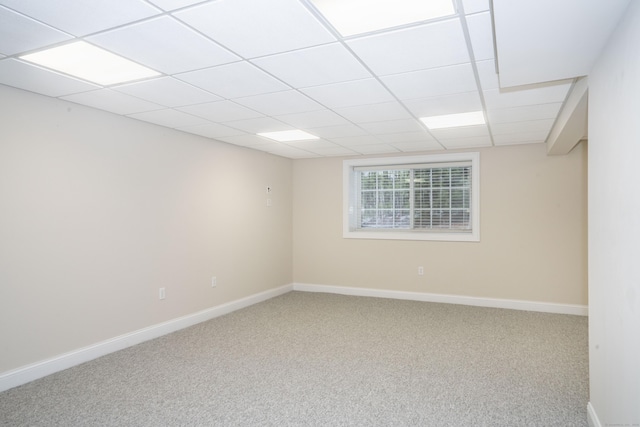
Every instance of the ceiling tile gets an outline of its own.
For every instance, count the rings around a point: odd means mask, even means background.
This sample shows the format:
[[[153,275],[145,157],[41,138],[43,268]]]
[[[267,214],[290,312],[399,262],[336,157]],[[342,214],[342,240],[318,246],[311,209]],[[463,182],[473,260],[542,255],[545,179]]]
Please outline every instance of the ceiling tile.
[[[338,43],[331,44],[279,54],[252,60],[252,62],[296,88],[315,86],[371,77],[371,73],[345,48]]]
[[[129,114],[162,109],[162,106],[140,99],[118,92],[107,89],[101,89],[99,90],[74,94],[62,97],[65,100],[112,112],[119,114]]]
[[[308,151],[282,144],[277,146],[269,147],[259,147],[256,149],[260,149],[274,155],[296,159],[297,158],[308,158],[319,157],[319,155],[312,153]]]
[[[353,136],[341,137],[330,138],[331,141],[335,143],[345,147],[352,148],[358,146],[365,145],[384,144],[381,140],[374,136],[370,135],[361,135],[357,136]]]
[[[289,87],[246,61],[242,61],[210,68],[185,73],[177,75],[175,77],[207,90],[228,99],[281,91],[290,89]]]
[[[347,42],[348,46],[378,75],[394,74],[469,62],[469,57],[465,40],[460,21],[455,19],[359,38]]]
[[[431,151],[434,150],[442,150],[444,147],[435,141],[431,141],[421,142],[415,141],[417,142],[403,142],[393,143],[392,146],[403,152]]]
[[[499,80],[497,72],[496,74],[495,62],[493,59],[476,62],[480,83],[483,90],[498,89],[499,87]]]
[[[478,111],[482,109],[482,105],[478,91],[459,93],[458,94],[408,100],[404,102],[408,109],[418,117],[427,117],[440,115]]]
[[[308,150],[321,156],[352,156],[360,154],[347,148],[336,145],[332,147],[319,147]]]
[[[284,115],[274,117],[292,126],[300,129],[332,126],[345,125],[350,123],[342,117],[330,110],[322,110]]]
[[[493,59],[495,55],[494,53],[493,36],[491,17],[489,12],[485,12],[465,17],[468,27],[475,60],[478,61],[482,60]]]
[[[312,151],[319,148],[335,148],[339,146],[334,143],[325,140],[319,139],[321,140],[315,140],[293,141],[284,143],[292,147],[308,150]]]
[[[353,106],[357,105],[372,104],[393,101],[393,97],[379,82],[374,79],[365,79],[360,80],[307,88],[300,90],[329,108],[336,108]]]
[[[562,106],[561,102],[554,103],[523,106],[491,110],[492,109],[487,110],[488,120],[492,125],[496,123],[515,122],[530,120],[553,119],[556,117]]]
[[[366,131],[359,127],[355,125],[349,124],[351,125],[332,126],[317,128],[311,128],[307,130],[313,134],[322,138],[326,138],[331,139],[345,137],[368,135]]]
[[[207,121],[201,118],[179,111],[171,109],[164,109],[160,110],[138,113],[127,115],[130,117],[140,120],[172,128],[179,128],[207,123]]]
[[[205,124],[191,126],[181,127],[177,128],[182,131],[207,137],[212,138],[217,138],[229,136],[244,135],[245,133],[239,130],[231,128],[227,126],[215,123],[209,123]]]
[[[544,132],[548,133],[556,119],[545,119],[543,120],[534,120],[518,122],[504,123],[497,123],[491,124],[491,131],[493,135],[518,133],[539,132]]]
[[[355,123],[363,123],[379,121],[394,120],[411,118],[411,114],[399,103],[394,101],[385,103],[362,105],[336,109],[335,111],[347,119]]]
[[[443,139],[439,140],[444,147],[448,149],[466,148],[477,147],[487,147],[492,145],[491,140],[488,136],[484,137],[471,137],[465,138]]]
[[[29,91],[38,93],[49,96],[55,97],[93,90],[101,88],[99,86],[69,77],[53,72],[13,59],[4,59],[0,61],[0,83]]]
[[[469,14],[481,12],[490,11],[489,0],[463,0],[462,2],[465,14]]]
[[[382,121],[359,124],[362,128],[375,135],[388,134],[393,134],[405,132],[418,132],[424,130],[417,120],[413,119],[405,119],[401,120]]]
[[[200,3],[207,0],[147,0],[166,11],[170,11]]]
[[[221,98],[217,96],[183,82],[170,77],[165,77],[119,86],[112,89],[167,107],[175,107],[221,100]]]
[[[262,116],[263,115],[230,101],[220,101],[183,107],[178,108],[179,110],[216,122],[225,122],[253,118]]]
[[[377,135],[377,137],[380,141],[391,144],[396,145],[399,143],[416,143],[418,142],[423,143],[435,141],[435,140],[430,134],[423,130],[416,132],[407,132],[391,134]]]
[[[87,38],[89,41],[126,57],[131,58],[155,70],[170,74],[223,64],[238,60],[237,56],[168,16],[158,18],[131,25]]]
[[[3,4],[26,15],[30,16],[51,26],[72,34],[76,36],[82,36],[125,24],[159,14],[160,11],[142,0],[94,0],[88,1],[66,0],[28,0],[2,0]]]
[[[307,111],[322,110],[323,107],[311,99],[297,91],[293,90],[286,91],[259,95],[235,99],[236,102],[250,108],[260,112],[266,115],[273,116],[305,112]]]
[[[393,93],[399,98],[403,100],[448,95],[458,93],[469,92],[477,89],[474,73],[470,63],[451,66],[381,77],[382,80]]]
[[[5,55],[11,55],[29,51],[60,42],[71,39],[71,36],[55,29],[33,20],[20,14],[0,6],[0,52]]]
[[[476,126],[466,126],[453,128],[439,129],[432,130],[430,131],[433,136],[439,140],[456,139],[462,138],[479,137],[488,137],[489,133],[488,129],[486,125],[478,125]]]
[[[536,132],[527,132],[511,134],[494,135],[494,143],[497,145],[515,145],[520,144],[539,143],[543,143],[546,139],[548,132],[540,131]]]
[[[270,117],[259,117],[255,118],[235,121],[227,122],[225,124],[236,129],[251,133],[274,132],[279,131],[290,130],[294,129],[290,126],[280,121]]]
[[[335,41],[335,37],[297,0],[237,0],[233,1],[215,1],[174,13],[177,17],[215,40],[245,58],[252,58],[323,44]]]
[[[353,148],[353,149],[361,154],[367,155],[368,154],[378,154],[395,153],[400,151],[391,145],[383,144],[375,144],[373,145],[360,145]]]
[[[250,147],[254,147],[261,146],[265,147],[269,146],[273,148],[273,147],[278,146],[283,144],[257,135],[251,134],[246,134],[244,135],[227,136],[215,138],[221,141],[236,145]]]
[[[485,104],[488,110],[503,108],[507,108],[526,105],[545,104],[559,102],[563,102],[571,86],[571,82],[560,82],[543,84],[527,86],[527,89],[494,89],[484,91]]]

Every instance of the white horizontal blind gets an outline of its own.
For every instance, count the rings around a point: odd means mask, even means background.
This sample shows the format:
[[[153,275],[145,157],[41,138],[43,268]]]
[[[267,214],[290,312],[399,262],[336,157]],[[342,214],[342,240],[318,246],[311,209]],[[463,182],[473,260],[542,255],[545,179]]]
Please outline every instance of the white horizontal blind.
[[[357,206],[358,215],[356,229],[432,231],[461,232],[470,232],[472,228],[471,208],[472,182],[472,167],[470,162],[397,165],[357,167],[354,169],[358,191]]]

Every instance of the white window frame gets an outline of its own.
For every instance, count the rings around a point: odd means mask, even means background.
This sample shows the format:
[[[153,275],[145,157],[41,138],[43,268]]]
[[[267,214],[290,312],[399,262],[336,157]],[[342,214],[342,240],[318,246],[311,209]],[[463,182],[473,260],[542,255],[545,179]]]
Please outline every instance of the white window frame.
[[[454,241],[480,242],[480,154],[476,152],[466,152],[464,153],[453,153],[399,157],[347,159],[343,161],[343,238],[376,239],[405,240]],[[459,162],[471,163],[471,231],[461,231],[410,229],[367,229],[357,228],[357,202],[359,187],[357,189],[356,168],[413,165],[424,165],[428,167],[436,167],[440,164],[449,164]]]

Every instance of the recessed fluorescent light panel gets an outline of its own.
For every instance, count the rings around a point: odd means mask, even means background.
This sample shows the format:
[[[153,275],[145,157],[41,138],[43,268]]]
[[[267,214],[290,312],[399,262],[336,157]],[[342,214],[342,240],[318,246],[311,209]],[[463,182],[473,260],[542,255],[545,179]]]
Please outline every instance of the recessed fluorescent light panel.
[[[454,15],[455,11],[453,0],[379,0],[375,1],[367,0],[311,0],[315,6],[342,36],[350,36],[424,21],[447,16]]]
[[[310,140],[319,139],[319,137],[315,136],[303,131],[299,130],[290,130],[286,131],[270,132],[262,133],[258,133],[257,135],[281,142],[299,141],[306,140]]]
[[[444,115],[419,118],[430,130],[465,126],[480,125],[485,124],[485,119],[482,111],[478,111],[474,112],[469,112],[465,113]]]
[[[160,75],[160,73],[140,65],[129,60],[92,45],[83,41],[79,41],[19,57],[21,59],[95,83],[102,85],[108,85],[142,79]]]

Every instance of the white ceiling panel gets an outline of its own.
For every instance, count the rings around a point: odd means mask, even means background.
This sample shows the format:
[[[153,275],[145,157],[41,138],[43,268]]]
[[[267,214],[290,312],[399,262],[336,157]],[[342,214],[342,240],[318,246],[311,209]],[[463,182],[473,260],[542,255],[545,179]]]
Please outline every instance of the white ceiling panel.
[[[159,14],[161,11],[141,0],[93,0],[89,1],[67,0],[2,0],[2,4],[61,30],[77,36],[82,36],[125,24]]]
[[[492,145],[490,137],[470,137],[468,138],[446,139],[440,140],[440,143],[447,149],[471,148],[476,147],[488,147]]]
[[[382,80],[393,93],[400,99],[404,100],[440,96],[473,91],[477,88],[474,73],[470,63],[407,73],[381,77]]]
[[[421,124],[416,119],[405,119],[403,120],[382,121],[359,124],[361,127],[372,134],[376,135],[387,134],[393,134],[405,132],[418,132],[424,130]]]
[[[336,108],[360,105],[381,103],[395,100],[393,97],[376,79],[365,79],[360,80],[301,89],[302,91],[322,104],[330,108]]]
[[[325,140],[319,139],[321,140],[316,140],[294,141],[286,142],[285,144],[293,147],[306,150],[313,151],[320,148],[333,148],[340,147],[336,144]]]
[[[418,117],[425,117],[449,114],[477,111],[482,110],[482,105],[479,92],[476,91],[472,92],[465,92],[456,94],[425,98],[414,99],[403,101],[408,109]]]
[[[320,137],[330,139],[346,137],[359,136],[367,135],[367,132],[358,126],[351,124],[347,125],[323,127],[319,128],[309,128],[308,132]]]
[[[372,154],[379,154],[396,153],[400,151],[391,145],[383,144],[374,144],[372,145],[360,145],[356,147],[353,147],[353,149],[361,154],[367,155]]]
[[[276,118],[294,127],[303,129],[313,127],[319,127],[336,126],[350,124],[347,120],[334,112],[330,110],[324,110],[312,111],[308,112],[276,116]]]
[[[11,55],[36,49],[56,43],[71,39],[71,36],[48,26],[33,20],[20,14],[0,6],[0,52],[6,55]]]
[[[89,83],[46,70],[11,58],[0,60],[0,83],[49,96],[55,97],[93,90],[99,89],[101,87]]]
[[[260,147],[256,148],[275,155],[287,157],[295,159],[304,158],[308,158],[319,157],[319,155],[312,153],[308,151],[282,144],[283,145],[273,146],[273,148],[267,147]]]
[[[260,117],[256,118],[227,122],[226,125],[246,132],[253,133],[272,132],[288,130],[292,130],[293,127],[271,117]]]
[[[589,0],[543,0],[529,1],[493,0],[493,8],[496,24],[496,38],[502,86],[507,87],[571,78],[587,75],[608,39],[613,29],[617,25],[631,0],[609,0],[603,1]]]
[[[297,0],[235,0],[233,1],[216,1],[174,13],[177,17],[245,58],[253,58],[332,42],[337,39]]]
[[[401,142],[390,144],[395,148],[403,152],[414,152],[423,151],[442,150],[444,146],[433,140],[431,141],[425,141],[405,142]]]
[[[440,141],[444,140],[453,139],[457,139],[475,137],[489,137],[489,133],[488,129],[486,125],[477,125],[475,126],[466,126],[454,128],[436,129],[430,131],[433,136]]]
[[[508,134],[494,135],[494,143],[497,145],[514,145],[519,144],[540,143],[544,142],[549,132],[539,131],[537,132],[526,132],[514,134]]]
[[[380,139],[374,136],[370,135],[361,135],[357,136],[353,136],[341,137],[328,138],[333,142],[340,145],[345,147],[352,148],[359,146],[365,145],[384,144]]]
[[[131,58],[155,70],[170,74],[183,72],[195,69],[218,65],[238,60],[237,56],[180,23],[168,16],[164,16],[159,18],[148,20],[141,23],[128,26],[87,38],[89,41],[126,57]]]
[[[166,11],[170,11],[189,6],[199,3],[201,3],[206,0],[149,0],[150,2]]]
[[[474,59],[477,61],[491,59],[495,57],[493,41],[493,34],[491,16],[489,12],[486,12],[468,16],[467,15],[466,19],[474,55]]]
[[[487,110],[537,104],[545,104],[559,102],[563,102],[571,86],[571,82],[556,82],[558,83],[543,84],[532,86],[525,89],[514,88],[512,89],[495,89],[483,91]]]
[[[356,39],[347,42],[350,48],[378,75],[394,74],[469,62],[466,43],[459,18],[449,20]]]
[[[492,124],[510,122],[516,122],[532,120],[553,119],[557,116],[562,106],[561,102],[554,103],[533,105],[491,110],[486,111],[489,120]]]
[[[371,73],[344,47],[338,43],[331,44],[255,59],[252,62],[296,88],[315,86],[371,77]]]
[[[178,129],[186,132],[195,134],[206,137],[213,138],[217,138],[229,136],[244,135],[245,133],[239,130],[231,128],[227,126],[215,123],[208,123],[204,124],[184,127],[179,127]]]
[[[112,89],[167,107],[175,107],[221,100],[221,98],[217,96],[178,80],[170,77],[165,77],[119,86]]]
[[[483,90],[498,89],[499,87],[499,80],[498,75],[496,72],[495,60],[491,59],[490,60],[478,61],[476,65],[481,86]]]
[[[246,61],[242,61],[210,68],[194,71],[177,75],[176,77],[199,87],[207,90],[228,99],[268,93],[289,90],[289,87]]]
[[[62,97],[65,100],[115,113],[124,115],[142,112],[162,109],[164,107],[159,105],[118,92],[108,89],[101,89],[99,90],[79,93]]]
[[[244,134],[246,135],[241,135],[218,137],[216,139],[236,145],[248,147],[255,147],[259,146],[264,147],[268,147],[272,148],[283,144],[257,135],[251,134]]]
[[[179,111],[171,109],[165,109],[161,110],[151,111],[127,115],[130,117],[140,120],[172,128],[179,128],[207,123],[207,121],[201,118]]]
[[[311,149],[307,150],[321,156],[354,156],[360,154],[352,150],[338,145],[334,145],[333,147],[318,147]]]
[[[220,101],[209,103],[180,107],[179,110],[216,122],[226,122],[254,118],[263,116],[262,114],[237,104],[231,101]]]
[[[470,14],[487,11],[490,9],[489,0],[462,0],[462,2],[465,14]]]
[[[491,130],[493,135],[521,133],[538,132],[544,132],[548,133],[556,119],[545,119],[543,120],[532,120],[519,122],[501,123],[495,123],[491,125]]]
[[[395,146],[400,143],[414,143],[431,142],[435,141],[433,137],[425,131],[423,130],[418,132],[407,132],[391,134],[377,135],[377,137],[380,141],[391,144]]]
[[[397,120],[410,118],[411,114],[397,101],[385,103],[362,105],[352,107],[340,108],[335,109],[335,111],[347,119],[355,123],[365,123],[379,121]]]
[[[290,91],[279,92],[259,95],[235,99],[238,103],[269,116],[274,116],[304,112],[325,109],[321,105],[297,91],[289,90]]]

